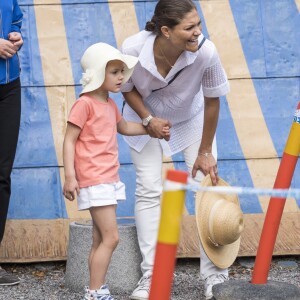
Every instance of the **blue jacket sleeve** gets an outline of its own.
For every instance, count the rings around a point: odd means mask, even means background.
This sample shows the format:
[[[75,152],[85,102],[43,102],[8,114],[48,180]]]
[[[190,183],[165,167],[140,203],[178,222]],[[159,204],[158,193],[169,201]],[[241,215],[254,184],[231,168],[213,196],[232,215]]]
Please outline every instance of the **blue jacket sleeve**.
[[[21,29],[23,17],[23,14],[21,10],[17,1],[18,0],[14,0],[13,3],[13,16],[12,21],[11,28],[10,32],[17,32],[21,33]]]

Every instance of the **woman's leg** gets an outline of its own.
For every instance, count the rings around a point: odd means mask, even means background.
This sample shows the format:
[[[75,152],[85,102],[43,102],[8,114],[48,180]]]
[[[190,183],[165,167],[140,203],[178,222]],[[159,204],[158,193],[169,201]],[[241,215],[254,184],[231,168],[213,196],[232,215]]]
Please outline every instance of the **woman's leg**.
[[[139,245],[143,260],[141,266],[142,271],[144,276],[152,273],[157,236],[160,214],[160,199],[162,191],[162,164],[163,158],[162,149],[158,139],[151,139],[140,153],[132,149],[131,150],[131,156],[136,172],[136,190],[135,194],[136,198],[135,211],[136,225]]]
[[[228,269],[221,269],[217,267],[210,261],[202,247],[201,242],[200,245],[200,256],[201,260],[200,267],[200,274],[203,279],[204,279],[214,274],[223,274],[227,276],[228,274]],[[199,141],[186,148],[183,152],[185,159],[186,164],[188,168],[190,175],[197,156],[200,144],[200,141]],[[203,173],[199,171],[198,171],[196,176],[194,180],[199,183],[204,177]],[[212,152],[215,159],[217,160],[217,152],[216,143],[214,140]]]
[[[93,222],[93,242],[91,250],[89,259],[90,275],[90,284],[89,286],[90,290],[95,290],[100,288],[105,283],[105,279],[113,251],[114,251],[117,245],[119,240],[118,229],[116,218],[116,205],[107,205],[109,206],[91,207],[90,210]]]

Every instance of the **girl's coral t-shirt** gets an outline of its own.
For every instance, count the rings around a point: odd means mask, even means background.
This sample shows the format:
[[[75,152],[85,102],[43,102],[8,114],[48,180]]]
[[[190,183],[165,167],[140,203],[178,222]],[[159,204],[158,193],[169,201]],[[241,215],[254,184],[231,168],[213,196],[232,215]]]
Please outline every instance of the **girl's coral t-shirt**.
[[[119,181],[119,176],[118,172],[119,166],[118,155],[117,132],[117,124],[122,117],[114,101],[109,97],[107,103],[101,102],[84,94],[76,101],[71,110],[67,121],[81,128],[81,132],[76,142],[75,149],[75,170],[78,183],[81,188],[104,183],[110,183]]]

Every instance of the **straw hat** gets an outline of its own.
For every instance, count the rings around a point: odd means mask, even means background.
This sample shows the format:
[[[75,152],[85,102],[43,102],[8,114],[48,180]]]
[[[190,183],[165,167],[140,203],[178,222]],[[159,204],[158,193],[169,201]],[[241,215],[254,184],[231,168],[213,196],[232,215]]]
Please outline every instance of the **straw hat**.
[[[243,214],[240,208],[238,196],[234,194],[228,194],[213,192],[204,192],[198,191],[196,194],[196,200],[195,207],[197,227],[199,236],[204,250],[209,259],[219,268],[228,268],[233,263],[237,256],[240,244],[240,236],[244,226],[243,219]],[[211,178],[208,174],[201,183],[201,186],[207,187],[212,186]],[[219,178],[218,186],[230,186],[223,179]]]
[[[105,77],[105,69],[108,62],[114,60],[120,60],[125,64],[124,69],[124,75],[123,84],[127,82],[132,74],[134,67],[138,62],[138,58],[133,56],[127,55],[122,54],[119,50],[105,43],[97,43],[90,46],[84,53],[81,59],[81,66],[84,72],[82,75],[81,84],[83,85],[83,89],[80,94],[92,91],[97,89],[103,84]]]

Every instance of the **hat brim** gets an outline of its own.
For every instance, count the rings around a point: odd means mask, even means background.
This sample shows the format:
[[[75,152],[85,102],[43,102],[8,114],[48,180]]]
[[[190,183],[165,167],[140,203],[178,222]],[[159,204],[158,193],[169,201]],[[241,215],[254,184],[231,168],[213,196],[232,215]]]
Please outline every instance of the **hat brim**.
[[[199,191],[196,193],[195,206],[195,211],[198,234],[203,248],[206,254],[211,261],[218,267],[223,269],[228,267],[233,264],[238,254],[240,246],[240,237],[234,242],[230,244],[222,246],[220,245],[217,246],[210,241],[209,237],[208,218],[211,208],[216,201],[221,198],[226,200],[232,202],[240,207],[238,196],[235,194],[222,194],[215,192],[207,192]],[[211,178],[208,174],[201,182],[201,186],[212,186]],[[218,186],[229,186],[229,184],[219,177]]]
[[[89,82],[85,84],[80,94],[93,91],[99,88],[103,83],[105,79],[105,71],[108,61],[118,60],[124,62],[124,77],[122,83],[123,85],[128,81],[132,74],[135,66],[138,62],[138,58],[133,56],[129,55],[122,54],[119,50],[105,43],[96,43],[88,48],[85,52],[81,60],[82,67],[85,72],[89,70],[93,72]]]
[[[106,66],[109,61],[114,60],[119,60],[123,62],[125,64],[124,69],[124,77],[122,83],[123,84],[124,84],[128,81],[132,74],[134,70],[134,68],[138,61],[138,58],[136,57],[131,56],[127,55],[121,55],[118,57],[114,57],[106,62]],[[80,93],[80,95],[84,93],[93,91],[99,88],[103,83],[105,79],[105,71],[104,74],[100,71],[94,75],[93,79],[89,84],[84,87]]]
[[[127,82],[131,76],[134,70],[135,65],[138,63],[138,58],[133,56],[127,55],[122,54],[121,57],[122,58],[121,60],[125,65],[124,75],[123,84]]]

